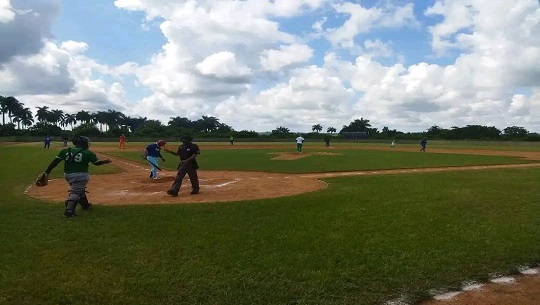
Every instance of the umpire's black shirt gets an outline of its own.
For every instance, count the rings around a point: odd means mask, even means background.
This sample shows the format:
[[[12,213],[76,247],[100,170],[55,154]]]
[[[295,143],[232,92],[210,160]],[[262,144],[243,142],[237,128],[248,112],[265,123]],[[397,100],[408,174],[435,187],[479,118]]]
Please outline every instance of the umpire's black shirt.
[[[199,146],[193,143],[186,143],[188,144],[184,144],[180,145],[177,152],[180,157],[181,161],[185,160],[191,157],[191,156],[200,154]],[[185,164],[187,168],[192,169],[199,169],[196,159],[189,161],[189,164]]]

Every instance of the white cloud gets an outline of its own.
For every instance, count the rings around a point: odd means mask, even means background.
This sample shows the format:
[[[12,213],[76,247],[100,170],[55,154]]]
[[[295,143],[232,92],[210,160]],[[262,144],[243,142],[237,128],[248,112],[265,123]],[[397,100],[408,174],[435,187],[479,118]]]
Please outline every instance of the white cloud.
[[[41,18],[18,14],[8,23],[0,23],[0,34],[7,33],[12,47],[0,50],[0,90],[23,96],[25,103],[47,103],[57,107],[116,108],[130,115],[167,120],[173,114],[195,119],[203,115],[214,115],[237,129],[271,130],[280,125],[299,131],[309,131],[311,126],[317,123],[338,128],[361,116],[370,119],[374,125],[407,130],[422,130],[434,124],[445,127],[479,124],[503,126],[526,124],[529,129],[540,129],[540,10],[538,0],[493,1],[473,0],[437,0],[425,11],[431,26],[419,29],[412,3],[399,5],[392,1],[381,1],[371,7],[345,1],[315,0],[268,0],[222,1],[116,0],[114,5],[125,10],[145,12],[145,22],[157,23],[167,43],[145,62],[131,62],[110,66],[88,57],[86,50],[100,46],[74,41],[59,42],[51,40],[50,29],[57,12],[54,5],[46,9],[30,8],[40,13]],[[415,38],[423,34],[431,35],[431,49],[438,56],[447,55],[443,60],[415,51],[397,49],[401,45],[390,36],[378,37],[374,33],[383,28],[391,28],[401,36],[415,30]],[[150,92],[146,97],[127,102],[126,81],[134,77],[137,85]],[[25,44],[19,48],[20,25],[33,24]],[[288,32],[298,16],[311,33]],[[327,28],[334,23],[333,13],[346,16],[346,21],[335,28]],[[398,54],[415,55],[395,63]],[[318,40],[323,35],[332,45],[326,48],[326,41]],[[323,63],[318,65],[319,54],[325,54]],[[287,26],[281,20],[292,20]]]
[[[343,3],[334,4],[335,9],[338,13],[350,15],[348,19],[341,27],[328,29],[326,35],[327,39],[336,45],[348,48],[354,47],[355,43],[354,39],[360,34],[368,33],[374,28],[397,28],[417,24],[413,9],[413,4],[410,3],[403,6],[396,6],[392,4],[388,4],[382,7],[376,7],[368,8],[356,3],[345,2]]]
[[[353,90],[346,87],[340,79],[325,69],[313,66],[297,69],[287,83],[279,83],[268,89],[258,92],[251,92],[240,97],[230,97],[216,106],[215,113],[225,121],[231,123],[241,129],[252,129],[255,125],[259,131],[275,129],[277,123],[284,125],[295,131],[300,131],[319,123],[329,126],[340,127],[340,123],[350,119],[355,94]]]
[[[291,45],[282,45],[279,50],[273,49],[263,51],[261,57],[261,65],[263,69],[271,71],[277,71],[289,66],[301,63],[307,62],[312,58],[313,54],[313,49],[307,45],[293,44]]]
[[[223,51],[211,55],[207,57],[201,62],[196,65],[197,70],[204,75],[208,75],[215,76],[219,78],[242,78],[248,76],[252,74],[251,69],[244,65],[237,63],[235,54],[227,51]]]
[[[0,70],[0,91],[7,95],[17,96],[26,105],[32,107],[46,105],[52,108],[57,108],[67,111],[75,112],[81,109],[85,109],[93,111],[98,110],[115,109],[122,110],[126,109],[126,95],[122,84],[118,82],[109,83],[94,76],[96,72],[106,73],[115,71],[120,68],[103,66],[84,55],[88,45],[82,42],[64,41],[59,46],[52,42],[46,42],[44,47],[38,54],[27,56],[18,56],[4,65],[4,69]]]
[[[12,8],[9,0],[0,0],[0,23],[7,23],[11,21],[15,18],[15,13]]]

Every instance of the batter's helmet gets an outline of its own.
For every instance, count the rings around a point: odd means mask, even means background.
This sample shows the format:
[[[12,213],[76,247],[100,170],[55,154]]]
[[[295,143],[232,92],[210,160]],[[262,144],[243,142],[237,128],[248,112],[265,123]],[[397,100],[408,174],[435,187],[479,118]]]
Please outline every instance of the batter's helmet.
[[[159,147],[166,145],[166,141],[162,139],[158,141],[157,142],[158,146],[161,146]]]
[[[88,137],[84,136],[77,136],[73,138],[72,142],[73,144],[82,148],[87,149],[90,147],[90,140]]]

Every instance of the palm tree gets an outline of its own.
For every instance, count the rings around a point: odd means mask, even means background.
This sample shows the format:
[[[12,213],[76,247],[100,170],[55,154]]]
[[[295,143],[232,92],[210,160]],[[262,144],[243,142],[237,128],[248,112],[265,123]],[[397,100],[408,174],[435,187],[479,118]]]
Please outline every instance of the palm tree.
[[[281,126],[273,130],[272,129],[272,134],[277,135],[285,135],[290,134],[290,132],[289,128],[288,128]]]
[[[204,116],[203,114],[202,119],[197,120],[198,124],[199,122],[199,127],[202,131],[209,132],[213,131],[217,129],[219,125],[219,121],[220,120],[215,117],[211,116]]]
[[[122,113],[118,111],[109,109],[106,113],[106,123],[109,129],[112,127],[117,127],[119,126],[121,121],[125,118],[125,115]]]
[[[327,130],[327,132],[333,134],[331,133],[337,132],[337,129],[333,127],[328,127]]]
[[[108,116],[107,112],[102,111],[98,111],[98,112],[92,114],[93,117],[93,121],[99,123],[101,133],[103,130],[103,124],[106,124],[107,122]]]
[[[24,108],[20,111],[19,115],[22,125],[27,127],[31,126],[34,122],[32,111],[31,112],[30,108]]]
[[[180,128],[191,128],[192,126],[192,121],[187,118],[183,117],[170,117],[170,119],[168,123],[168,126]]]
[[[78,114],[74,115],[76,116],[76,120],[82,122],[83,122],[86,124],[88,124],[93,121],[93,116],[87,111],[82,110],[76,113]]]
[[[131,132],[134,132],[135,131],[144,124],[147,120],[147,118],[146,117],[132,118],[128,116],[128,117],[125,118],[125,123],[129,128]]]
[[[58,109],[55,109],[51,111],[49,115],[49,121],[52,123],[56,124],[60,123],[63,127],[62,121],[63,122],[64,113],[63,111]]]
[[[9,96],[4,98],[7,110],[8,116],[10,118],[10,122],[12,122],[13,113],[17,112],[18,111],[23,108],[23,104],[19,102],[16,98],[12,96]]]
[[[8,112],[8,102],[6,97],[2,96],[0,96],[0,110],[2,113],[2,124],[5,125],[5,114],[9,113]]]
[[[73,130],[74,126],[77,122],[76,114],[65,114],[64,117],[64,124],[69,125],[71,125],[71,129]]]
[[[312,127],[312,131],[316,131],[318,133],[323,130],[323,127],[319,124],[314,125]]]
[[[21,129],[21,122],[23,126],[23,127],[32,125],[34,121],[33,119],[33,115],[30,109],[31,108],[24,108],[20,107],[22,108],[15,110],[17,111],[12,114],[13,120],[13,122],[17,123],[18,130],[19,129]]]
[[[35,107],[38,108],[36,115],[37,118],[39,122],[47,122],[50,114],[49,108],[48,106],[44,106],[42,107]]]

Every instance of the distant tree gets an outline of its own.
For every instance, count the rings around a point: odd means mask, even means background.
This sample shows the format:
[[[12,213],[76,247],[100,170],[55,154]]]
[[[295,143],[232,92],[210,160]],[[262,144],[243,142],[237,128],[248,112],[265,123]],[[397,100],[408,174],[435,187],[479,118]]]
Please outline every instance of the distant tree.
[[[167,129],[160,121],[156,120],[148,120],[138,128],[135,132],[137,136],[161,136],[166,133]]]
[[[4,98],[7,110],[8,116],[10,118],[10,122],[12,122],[13,117],[14,119],[14,114],[22,109],[23,109],[23,104],[16,99],[16,98],[12,96],[9,96]]]
[[[323,127],[319,124],[314,125],[312,127],[312,131],[314,131],[318,133],[323,130]]]
[[[193,128],[193,122],[187,118],[183,117],[171,117],[168,123],[168,126],[172,127],[181,128]]]
[[[513,126],[509,127],[506,127],[503,131],[505,135],[511,137],[516,138],[525,137],[525,136],[530,133],[524,127]]]
[[[2,96],[0,96],[0,110],[2,114],[2,125],[5,125],[5,116],[8,112],[8,102],[6,97]]]
[[[427,131],[427,135],[434,136],[438,136],[441,132],[443,129],[440,127],[436,125],[432,125]]]
[[[328,127],[327,130],[327,132],[333,134],[335,132],[337,132],[337,129],[333,127]]]
[[[102,133],[103,131],[103,125],[107,123],[108,119],[108,115],[107,112],[103,111],[98,111],[94,113],[92,113],[92,120],[97,123],[99,124],[99,129]]]
[[[77,121],[81,122],[85,124],[90,124],[93,120],[93,116],[90,112],[83,110],[80,111],[75,114]]]
[[[62,124],[64,115],[63,111],[58,109],[52,109],[48,115],[48,120],[50,123],[57,124]]]
[[[370,125],[369,120],[361,118],[362,119],[357,119],[352,122],[348,125],[344,125],[340,133],[347,132],[367,132],[370,130],[371,124]]]
[[[23,108],[16,110],[17,111],[13,114],[14,118],[14,122],[18,123],[18,128],[21,129],[21,123],[24,129],[25,126],[31,126],[34,122],[33,115],[30,109],[31,108]]]
[[[198,120],[197,119],[198,127],[197,125],[199,131],[207,132],[211,132],[217,129],[220,123],[218,118],[211,116],[202,116],[202,118]]]
[[[69,125],[70,125],[72,130],[74,129],[74,124],[78,123],[77,122],[76,114],[65,114],[63,120],[63,121],[66,126]]]
[[[289,129],[285,127],[281,126],[271,131],[272,135],[289,135],[291,133]]]
[[[43,106],[41,107],[35,107],[38,109],[36,113],[36,116],[39,122],[48,122],[49,117],[50,113],[49,108],[48,106]]]
[[[125,118],[125,123],[129,128],[132,131],[130,132],[134,132],[142,126],[144,125],[147,120],[147,118],[146,117],[132,118],[128,116],[128,117]]]
[[[230,126],[224,123],[219,123],[217,128],[216,131],[216,132],[221,133],[229,133],[235,130]]]

